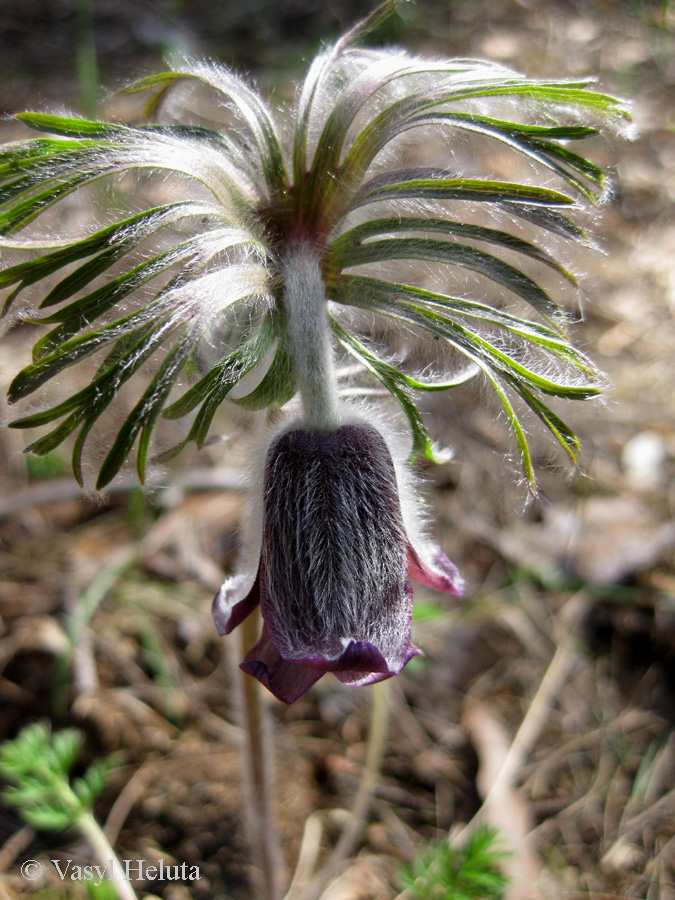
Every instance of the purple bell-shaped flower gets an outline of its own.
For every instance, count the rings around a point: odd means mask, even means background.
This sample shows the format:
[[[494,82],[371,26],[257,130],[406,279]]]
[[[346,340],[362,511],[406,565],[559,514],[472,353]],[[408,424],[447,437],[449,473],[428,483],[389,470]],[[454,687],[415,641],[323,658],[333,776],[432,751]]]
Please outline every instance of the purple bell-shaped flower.
[[[412,597],[410,578],[443,592],[459,595],[464,584],[456,568],[438,547],[414,547],[405,527],[394,460],[382,435],[373,426],[361,422],[342,425],[329,431],[296,428],[285,432],[270,445],[265,464],[261,548],[257,571],[228,578],[214,600],[213,611],[219,634],[227,634],[259,604],[264,624],[259,642],[249,651],[240,668],[259,679],[281,701],[293,703],[327,671],[334,672],[340,681],[350,685],[370,684],[397,674],[419,650],[411,643]]]

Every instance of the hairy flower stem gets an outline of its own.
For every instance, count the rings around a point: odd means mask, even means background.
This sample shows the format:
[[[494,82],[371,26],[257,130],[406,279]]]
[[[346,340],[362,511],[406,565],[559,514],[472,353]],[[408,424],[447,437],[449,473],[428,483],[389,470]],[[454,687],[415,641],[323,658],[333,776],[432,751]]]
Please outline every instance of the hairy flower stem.
[[[329,430],[337,426],[337,399],[336,378],[326,304],[325,287],[316,250],[308,243],[299,243],[290,247],[286,253],[282,265],[284,292],[284,303],[287,315],[287,329],[306,426],[320,430]]]
[[[242,723],[246,735],[242,757],[248,793],[247,812],[249,839],[254,858],[259,882],[258,897],[262,900],[278,900],[282,895],[283,868],[281,851],[274,820],[274,769],[272,753],[272,741],[260,684],[254,679],[240,671],[239,682]],[[259,615],[250,615],[241,625],[242,650],[245,655],[258,639]]]

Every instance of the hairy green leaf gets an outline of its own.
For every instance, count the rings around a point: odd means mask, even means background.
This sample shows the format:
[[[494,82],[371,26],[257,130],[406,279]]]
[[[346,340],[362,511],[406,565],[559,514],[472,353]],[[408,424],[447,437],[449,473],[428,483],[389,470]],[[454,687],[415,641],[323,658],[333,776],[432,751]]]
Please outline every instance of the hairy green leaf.
[[[280,407],[294,396],[296,389],[293,358],[290,352],[287,340],[284,335],[280,334],[277,341],[277,346],[274,357],[268,370],[258,385],[251,392],[233,401],[247,410],[259,410],[275,404]]]
[[[378,303],[389,304],[394,310],[397,303],[411,303],[415,307],[439,308],[455,315],[462,320],[466,318],[477,319],[506,330],[511,334],[543,348],[571,363],[581,372],[590,378],[596,377],[597,372],[588,359],[571,345],[568,339],[559,329],[518,317],[489,305],[466,299],[453,297],[413,286],[359,276],[342,276],[332,296],[335,301],[347,305],[351,304],[367,308],[371,299],[373,307]]]
[[[428,386],[416,381],[400,372],[380,359],[362,343],[343,329],[336,321],[332,319],[331,324],[333,330],[342,346],[372,374],[391,394],[397,400],[408,420],[413,438],[412,454],[413,460],[420,454],[430,460],[435,461],[432,445],[422,417],[413,400],[409,395],[407,388],[414,387],[423,390],[436,390],[448,388],[451,384]]]
[[[202,332],[204,324],[198,317],[185,332],[167,356],[147,389],[132,410],[119,431],[100,469],[96,489],[106,486],[120,470],[132,448],[138,433],[142,431],[142,440],[137,459],[137,467],[140,480],[144,481],[148,444],[152,430],[166,399]]]
[[[500,248],[527,256],[556,270],[573,284],[577,283],[575,276],[570,272],[546,250],[511,233],[470,223],[446,219],[411,217],[402,216],[397,218],[381,218],[364,222],[342,233],[331,241],[328,250],[328,266],[343,267],[351,265],[349,255],[353,248],[358,248],[366,239],[379,235],[396,235],[400,233],[424,232],[429,233],[439,232],[451,238],[462,237],[492,244]]]
[[[281,148],[275,125],[268,109],[255,92],[241,79],[221,67],[204,62],[186,66],[180,70],[153,75],[136,82],[120,92],[124,94],[142,92],[148,90],[158,90],[157,98],[147,111],[152,113],[166,90],[175,82],[186,79],[200,81],[213,88],[231,102],[242,123],[250,132],[253,137],[259,153],[263,172],[268,188],[273,191],[283,190],[287,181]]]
[[[373,202],[405,200],[409,199],[483,201],[502,204],[506,203],[563,207],[572,205],[575,200],[562,193],[532,185],[503,182],[488,179],[448,178],[444,173],[431,169],[424,169],[389,172],[374,178],[363,186],[346,211],[351,211]]]
[[[546,319],[561,326],[565,320],[564,313],[542,288],[526,274],[497,257],[467,245],[457,243],[424,238],[387,238],[382,240],[372,240],[349,249],[338,255],[336,264],[350,267],[396,259],[413,259],[435,261],[454,265],[469,269],[487,277],[521,297]]]

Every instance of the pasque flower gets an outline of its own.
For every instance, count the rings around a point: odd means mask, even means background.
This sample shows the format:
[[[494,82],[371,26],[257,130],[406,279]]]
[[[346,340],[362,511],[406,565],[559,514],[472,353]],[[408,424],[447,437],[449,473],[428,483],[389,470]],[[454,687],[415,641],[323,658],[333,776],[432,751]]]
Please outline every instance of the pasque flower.
[[[293,427],[274,440],[268,452],[264,475],[264,498],[260,555],[256,571],[228,578],[214,600],[214,617],[220,634],[227,634],[259,604],[264,622],[262,637],[246,656],[241,668],[264,683],[281,701],[293,702],[327,671],[333,671],[342,682],[352,685],[370,684],[398,673],[411,657],[419,652],[411,642],[412,596],[410,578],[446,593],[461,594],[462,582],[456,569],[439,548],[413,544],[404,522],[394,462],[383,436],[373,426],[356,421],[325,432]]]
[[[568,334],[570,314],[553,294],[576,287],[576,278],[555,254],[561,242],[587,243],[574,212],[605,195],[603,171],[572,148],[607,124],[621,125],[628,117],[622,104],[577,82],[528,78],[502,65],[474,60],[424,60],[399,50],[368,49],[362,42],[400,3],[387,0],[312,62],[291,114],[268,105],[244,79],[211,62],[186,63],[133,84],[126,93],[151,92],[146,121],[132,126],[30,112],[17,118],[43,135],[0,150],[0,248],[25,258],[0,270],[0,287],[22,319],[49,326],[33,348],[33,359],[10,384],[8,402],[24,401],[71,366],[90,359],[95,365],[84,387],[9,423],[16,428],[51,427],[28,448],[41,456],[73,437],[73,473],[84,481],[83,450],[89,444],[106,447],[95,487],[102,488],[114,479],[137,443],[137,470],[143,479],[156,424],[163,419],[191,418],[184,439],[160,454],[166,460],[192,442],[203,446],[219,408],[230,399],[251,411],[282,410],[299,394],[302,412],[267,448],[258,558],[254,573],[227,581],[214,609],[221,630],[228,630],[259,602],[266,629],[243,665],[285,699],[292,699],[329,668],[350,684],[373,681],[400,670],[415,649],[410,642],[410,577],[451,592],[460,589],[456,571],[440,552],[423,553],[409,526],[403,476],[381,434],[350,412],[338,387],[336,357],[361,392],[375,386],[399,403],[411,431],[412,457],[435,458],[416,394],[449,389],[478,375],[493,389],[509,423],[530,489],[536,484],[523,416],[540,422],[574,462],[578,443],[548,398],[588,399],[601,393],[599,373]],[[74,193],[102,179],[114,182],[115,208],[103,211],[104,221],[73,236],[69,224],[82,218],[54,215]],[[110,423],[96,434],[117,392],[149,370],[153,373],[110,441]],[[480,148],[499,146],[512,182],[486,176]],[[209,127],[195,96],[201,85],[216,106],[218,124]],[[41,282],[47,285],[38,309],[16,299]],[[460,145],[472,149],[460,163],[453,150]],[[410,138],[420,138],[415,154],[406,149]],[[427,340],[424,358],[414,352]]]

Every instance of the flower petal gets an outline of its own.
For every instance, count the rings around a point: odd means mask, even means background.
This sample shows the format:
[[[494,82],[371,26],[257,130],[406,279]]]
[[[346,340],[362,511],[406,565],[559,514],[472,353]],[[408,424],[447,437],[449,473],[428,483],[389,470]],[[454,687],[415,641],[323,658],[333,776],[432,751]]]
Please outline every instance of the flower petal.
[[[405,664],[420,651],[408,641],[406,652],[392,667],[378,649],[368,641],[350,641],[341,655],[334,660],[319,656],[308,657],[301,660],[288,660],[283,658],[271,640],[267,626],[263,625],[262,633],[258,642],[247,654],[240,667],[246,673],[255,677],[280,700],[286,703],[293,703],[327,672],[334,672],[340,681],[350,686],[358,686],[376,683],[399,673]]]
[[[464,581],[457,568],[438,546],[430,545],[421,553],[408,544],[408,560],[409,564],[408,573],[410,578],[437,591],[461,596],[464,588]]]
[[[212,613],[218,634],[222,636],[228,634],[250,614],[258,605],[260,601],[260,569],[259,569],[252,584],[250,574],[237,574],[226,579],[213,600]]]
[[[284,703],[292,704],[310,688],[325,673],[320,669],[283,659],[269,637],[267,626],[263,625],[261,637],[254,647],[248,653],[239,667],[246,673],[256,678],[275,696]]]
[[[389,667],[385,659],[373,645],[367,642],[352,642],[340,659],[341,663],[345,666],[351,664],[351,668],[346,668],[335,671],[336,677],[345,684],[351,686],[362,686],[379,682],[399,673],[402,669],[413,656],[420,654],[420,650],[409,642],[407,650],[401,662],[392,668]],[[368,659],[370,671],[364,671],[363,663]],[[384,669],[378,663],[378,658],[384,665]]]

